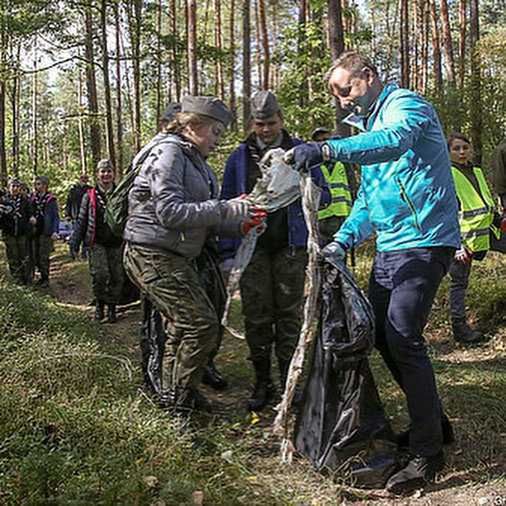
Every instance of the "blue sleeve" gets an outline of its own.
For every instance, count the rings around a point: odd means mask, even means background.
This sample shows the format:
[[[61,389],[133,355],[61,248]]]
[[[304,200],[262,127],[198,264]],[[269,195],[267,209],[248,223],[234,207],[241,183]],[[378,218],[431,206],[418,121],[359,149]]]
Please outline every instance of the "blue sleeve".
[[[327,207],[331,202],[331,197],[330,190],[328,184],[319,167],[311,169],[311,176],[313,181],[322,191],[320,198],[320,209]]]
[[[359,187],[357,198],[354,203],[349,216],[335,235],[333,240],[340,243],[345,249],[349,249],[358,245],[372,235],[373,229],[369,219],[369,212],[362,188],[363,187]]]
[[[51,221],[51,235],[54,233],[58,233],[59,229],[59,219],[58,206],[56,200],[52,200],[50,204],[49,209]]]
[[[228,200],[238,196],[237,192],[236,173],[236,161],[238,154],[237,150],[228,158],[225,167],[221,191],[220,195],[220,199],[224,200]]]
[[[382,112],[382,129],[363,133],[343,139],[335,139],[327,141],[331,154],[331,159],[339,161],[367,165],[395,160],[399,158],[416,143],[426,127],[434,120],[435,113],[431,105],[417,95],[411,94],[397,96],[390,101]]]

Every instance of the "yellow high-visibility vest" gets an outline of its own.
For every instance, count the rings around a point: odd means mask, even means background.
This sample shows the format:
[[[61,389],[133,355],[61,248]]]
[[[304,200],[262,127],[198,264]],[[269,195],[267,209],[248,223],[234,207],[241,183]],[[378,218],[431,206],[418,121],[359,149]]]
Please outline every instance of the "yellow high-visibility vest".
[[[492,230],[499,239],[500,236],[499,230],[493,224],[495,203],[481,168],[474,166],[473,171],[477,179],[481,194],[474,188],[472,184],[462,171],[455,167],[452,167],[452,173],[460,206],[459,216],[461,232],[461,237],[463,245],[473,252],[484,251],[490,249],[490,231]]]
[[[318,212],[318,218],[321,219],[327,218],[335,216],[342,217],[347,217],[350,213],[352,205],[352,198],[351,191],[345,167],[343,163],[338,161],[335,164],[331,174],[325,165],[320,166],[322,172],[329,187],[331,195],[331,204],[326,208]]]

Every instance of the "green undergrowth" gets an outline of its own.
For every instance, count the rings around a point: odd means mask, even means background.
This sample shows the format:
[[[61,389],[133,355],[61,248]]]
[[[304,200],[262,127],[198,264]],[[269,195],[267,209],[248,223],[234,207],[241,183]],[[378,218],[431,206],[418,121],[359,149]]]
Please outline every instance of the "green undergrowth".
[[[98,337],[101,330],[79,311],[58,306],[52,299],[33,292],[2,284],[0,288],[0,345],[3,351],[0,358],[0,504],[151,504],[156,500],[175,505],[191,504],[192,492],[203,491],[208,504],[240,504],[248,494],[248,472],[238,459],[233,458],[241,443],[224,437],[225,431],[217,426],[209,433],[209,421],[187,427],[154,406],[139,392],[140,370],[116,345]],[[274,493],[265,497],[265,504],[278,504]]]

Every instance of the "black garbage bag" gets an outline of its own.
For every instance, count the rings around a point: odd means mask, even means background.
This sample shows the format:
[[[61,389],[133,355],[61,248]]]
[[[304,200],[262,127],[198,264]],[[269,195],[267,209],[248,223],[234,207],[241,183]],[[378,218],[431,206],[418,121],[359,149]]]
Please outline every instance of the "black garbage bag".
[[[314,345],[310,370],[304,390],[304,403],[296,420],[295,435],[295,446],[299,452],[309,457],[317,470],[338,471],[339,475],[351,481],[353,485],[365,488],[381,488],[396,469],[396,446],[393,442],[393,433],[384,412],[369,365],[367,357],[374,345],[374,320],[371,306],[342,260],[325,261],[322,274],[320,327]]]

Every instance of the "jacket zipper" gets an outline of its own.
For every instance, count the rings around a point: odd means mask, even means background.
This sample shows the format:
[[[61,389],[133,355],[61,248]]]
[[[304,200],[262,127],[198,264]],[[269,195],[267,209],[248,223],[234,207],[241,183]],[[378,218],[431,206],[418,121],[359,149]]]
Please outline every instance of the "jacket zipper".
[[[413,218],[415,227],[416,227],[418,231],[422,231],[418,220],[416,209],[413,203],[409,197],[404,186],[399,177],[396,177],[397,184],[399,185],[400,190],[402,199],[405,201],[409,208]]]

